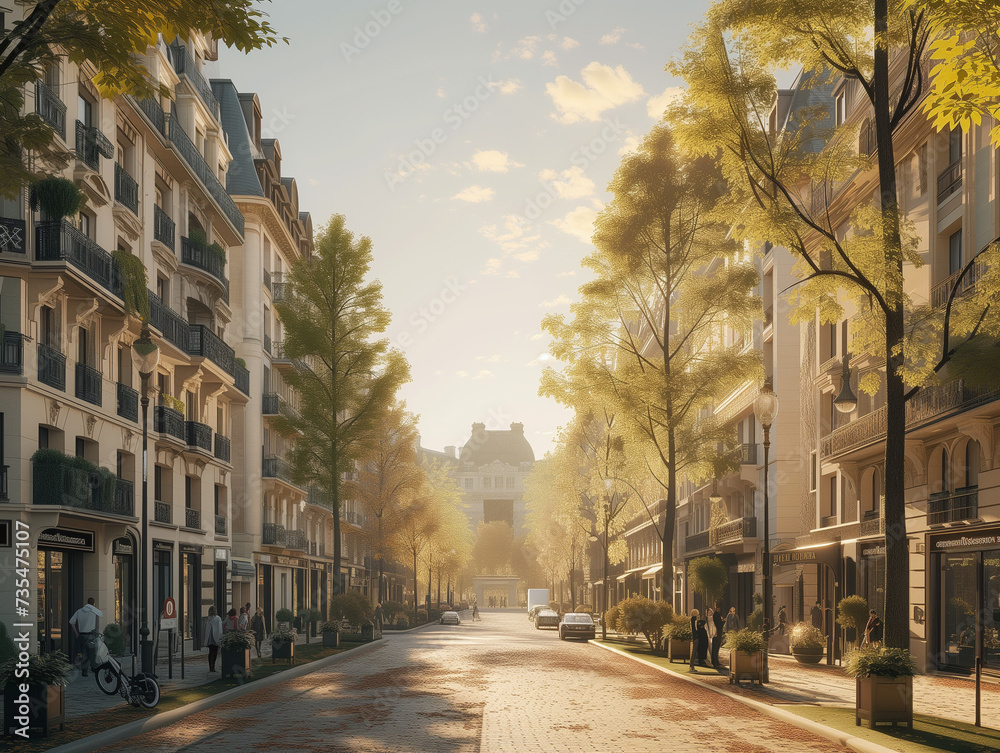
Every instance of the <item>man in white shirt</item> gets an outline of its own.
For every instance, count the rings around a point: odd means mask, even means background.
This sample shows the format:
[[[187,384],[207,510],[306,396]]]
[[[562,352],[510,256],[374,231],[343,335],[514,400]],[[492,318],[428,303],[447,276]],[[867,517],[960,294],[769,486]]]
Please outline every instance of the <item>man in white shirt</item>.
[[[81,667],[82,676],[87,676],[88,664],[92,663],[93,650],[98,628],[98,620],[104,615],[95,605],[95,599],[90,596],[86,605],[80,608],[70,619],[70,624],[80,643],[82,649],[87,653]]]

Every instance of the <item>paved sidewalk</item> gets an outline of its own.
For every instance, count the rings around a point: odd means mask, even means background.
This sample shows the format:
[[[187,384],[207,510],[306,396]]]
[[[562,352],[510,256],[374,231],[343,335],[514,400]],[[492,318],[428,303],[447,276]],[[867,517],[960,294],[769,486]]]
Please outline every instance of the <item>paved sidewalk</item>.
[[[66,716],[68,720],[96,713],[126,703],[120,694],[106,695],[97,686],[94,672],[90,671],[86,677],[81,676],[79,669],[74,668],[71,673],[70,683],[66,689]],[[173,678],[168,680],[168,665],[166,657],[160,656],[156,672],[161,689],[161,696],[175,690],[199,686],[220,678],[221,654],[214,673],[208,671],[208,648],[198,652],[185,654],[184,678],[181,677],[180,654],[174,655]],[[262,659],[271,660],[271,643],[268,638],[262,644]],[[126,674],[132,674],[131,657],[124,657],[122,664]],[[302,633],[296,636],[296,645],[304,645],[307,641]],[[310,637],[310,644],[321,643],[323,638],[319,635],[314,638]],[[256,654],[251,650],[252,660],[256,661]]]

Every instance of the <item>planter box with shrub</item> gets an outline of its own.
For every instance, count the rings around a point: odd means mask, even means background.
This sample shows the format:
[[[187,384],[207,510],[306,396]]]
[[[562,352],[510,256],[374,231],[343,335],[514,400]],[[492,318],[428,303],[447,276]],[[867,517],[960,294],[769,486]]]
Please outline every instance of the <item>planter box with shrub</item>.
[[[320,629],[322,636],[322,645],[325,647],[338,648],[340,644],[340,625],[335,621],[328,621],[321,624]]]
[[[251,678],[251,665],[250,652],[255,646],[255,636],[251,631],[229,630],[223,634],[220,644],[221,669],[223,678],[229,676]]]
[[[853,651],[844,659],[844,670],[848,675],[856,678],[856,727],[865,721],[872,730],[878,722],[904,723],[912,730],[913,704],[912,678],[916,671],[915,663],[907,650],[903,649],[867,646]]]
[[[731,631],[725,635],[724,645],[729,651],[730,664],[728,677],[730,684],[746,681],[762,683],[763,679],[764,649],[764,639],[762,634],[747,628]]]
[[[25,725],[16,718],[27,715],[29,728],[41,729],[44,735],[57,724],[62,730],[65,719],[65,686],[68,682],[70,665],[66,656],[60,652],[29,656],[28,671],[32,682],[28,685],[27,698],[23,699],[19,686],[25,681],[15,676],[18,658],[12,657],[0,667],[0,687],[4,687],[4,734],[8,735]]]

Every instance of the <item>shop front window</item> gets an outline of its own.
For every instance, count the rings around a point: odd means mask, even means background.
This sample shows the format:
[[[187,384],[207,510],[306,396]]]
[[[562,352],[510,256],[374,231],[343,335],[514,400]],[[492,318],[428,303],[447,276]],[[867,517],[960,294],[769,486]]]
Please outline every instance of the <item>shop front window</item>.
[[[984,602],[983,617],[984,621],[983,640],[983,652],[984,666],[996,670],[1000,670],[1000,550],[991,550],[983,553],[983,582]]]
[[[945,555],[942,576],[942,618],[941,631],[944,658],[947,665],[964,668],[975,667],[976,643],[977,565],[979,557],[974,553]]]

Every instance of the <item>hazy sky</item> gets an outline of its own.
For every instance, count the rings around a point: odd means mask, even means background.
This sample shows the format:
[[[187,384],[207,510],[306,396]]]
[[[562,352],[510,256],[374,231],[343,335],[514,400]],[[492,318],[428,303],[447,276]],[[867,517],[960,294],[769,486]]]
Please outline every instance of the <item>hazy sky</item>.
[[[605,190],[622,156],[653,126],[677,82],[663,70],[709,5],[707,1],[510,0],[489,4],[447,0],[326,1],[277,0],[266,7],[277,30],[291,43],[245,56],[226,50],[208,74],[232,79],[239,90],[258,92],[266,134],[281,141],[283,175],[297,178],[301,208],[311,212],[317,227],[335,213],[344,214],[353,233],[372,237],[375,257],[373,273],[384,285],[385,303],[394,314],[389,336],[406,354],[414,377],[400,395],[419,417],[423,446],[436,449],[464,443],[475,420],[497,430],[519,420],[539,458],[550,448],[555,429],[568,419],[568,411],[536,393],[548,343],[539,325],[546,312],[567,312],[584,275],[579,262],[590,250],[591,221],[609,196]]]

